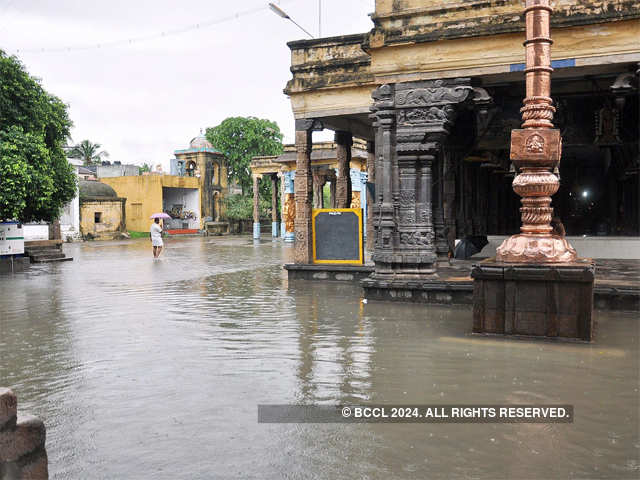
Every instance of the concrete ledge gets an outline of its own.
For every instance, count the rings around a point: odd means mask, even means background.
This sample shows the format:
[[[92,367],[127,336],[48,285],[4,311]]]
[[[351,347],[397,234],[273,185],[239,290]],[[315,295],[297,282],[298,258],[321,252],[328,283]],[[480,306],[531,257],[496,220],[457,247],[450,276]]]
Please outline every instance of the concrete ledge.
[[[36,247],[50,247],[61,248],[63,241],[61,240],[34,240],[32,241],[25,241],[24,243],[25,249]]]
[[[366,298],[370,300],[411,302],[415,303],[473,305],[473,282],[469,275],[473,261],[456,261],[451,264],[438,265],[438,274],[431,279],[419,280],[384,278],[373,279],[374,265],[304,264],[288,264],[284,266],[288,273],[289,280],[333,281],[359,283],[364,289]],[[640,283],[637,279],[640,265],[635,261],[604,260],[597,265],[593,300],[595,310],[623,311],[640,312]],[[563,277],[579,279],[585,273],[579,269],[574,271],[570,269],[562,273]],[[535,267],[526,273],[532,280],[541,276]],[[582,281],[591,281],[588,277]]]
[[[284,267],[288,272],[288,280],[318,280],[348,282],[357,282],[369,276],[374,270],[373,265],[331,265],[309,264],[285,264]]]

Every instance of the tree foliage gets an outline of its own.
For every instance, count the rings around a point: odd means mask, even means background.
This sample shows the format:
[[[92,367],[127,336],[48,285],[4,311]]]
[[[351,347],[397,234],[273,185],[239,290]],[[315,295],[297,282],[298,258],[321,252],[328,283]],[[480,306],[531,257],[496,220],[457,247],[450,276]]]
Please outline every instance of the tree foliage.
[[[151,172],[152,170],[152,169],[151,165],[145,162],[142,166],[139,167],[139,174],[142,174],[146,172]]]
[[[72,158],[81,159],[83,160],[83,164],[87,166],[98,163],[105,157],[109,156],[108,152],[104,151],[100,151],[102,145],[98,143],[93,143],[89,140],[84,140],[69,148],[67,152],[68,157]]]
[[[253,219],[253,197],[236,194],[225,197],[225,218],[233,220],[249,220]],[[271,203],[262,197],[259,202],[259,212],[260,218],[270,218],[271,210]]]
[[[17,219],[25,222],[40,220],[51,221],[58,217],[61,209],[76,193],[76,178],[73,168],[68,162],[63,148],[72,125],[67,113],[67,106],[58,98],[45,91],[37,80],[29,75],[17,58],[8,56],[0,49],[0,219]]]
[[[227,159],[229,181],[236,181],[242,189],[243,193],[251,191],[252,183],[250,168],[251,159],[257,156],[278,155],[282,153],[282,142],[283,136],[277,124],[269,120],[252,117],[229,117],[216,127],[207,128],[206,136],[215,148],[225,155]]]

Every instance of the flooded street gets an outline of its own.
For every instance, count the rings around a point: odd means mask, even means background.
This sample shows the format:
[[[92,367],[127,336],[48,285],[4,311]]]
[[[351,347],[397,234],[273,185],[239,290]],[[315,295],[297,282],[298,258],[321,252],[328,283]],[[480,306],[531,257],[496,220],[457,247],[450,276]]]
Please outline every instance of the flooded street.
[[[597,341],[591,345],[491,339],[471,337],[471,308],[361,302],[361,288],[350,284],[298,282],[289,286],[282,264],[291,260],[293,248],[268,240],[256,245],[246,236],[169,239],[162,259],[153,261],[149,239],[64,245],[73,262],[32,266],[27,273],[0,276],[0,386],[11,387],[18,396],[20,411],[37,415],[45,422],[51,478],[258,479],[541,479],[559,478],[630,479],[640,477],[639,399],[639,321],[636,314],[596,312]],[[574,424],[257,424],[257,404],[366,404],[573,404],[576,412]]]

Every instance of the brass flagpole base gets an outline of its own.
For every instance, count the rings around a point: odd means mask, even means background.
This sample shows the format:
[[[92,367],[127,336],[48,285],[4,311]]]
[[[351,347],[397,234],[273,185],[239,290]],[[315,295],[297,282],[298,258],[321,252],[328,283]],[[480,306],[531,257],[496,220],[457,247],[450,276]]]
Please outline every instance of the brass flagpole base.
[[[512,263],[569,263],[577,261],[577,253],[564,237],[552,235],[518,234],[506,239],[497,250],[496,260],[501,262]]]

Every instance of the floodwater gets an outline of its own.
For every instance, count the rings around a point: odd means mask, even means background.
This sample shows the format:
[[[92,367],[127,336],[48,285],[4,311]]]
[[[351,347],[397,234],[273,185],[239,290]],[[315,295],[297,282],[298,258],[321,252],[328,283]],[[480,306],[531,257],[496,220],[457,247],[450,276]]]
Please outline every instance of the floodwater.
[[[597,312],[598,337],[594,345],[472,338],[470,308],[362,302],[360,288],[346,284],[299,282],[290,286],[280,265],[291,258],[292,248],[270,240],[256,245],[246,237],[169,239],[162,260],[153,261],[148,240],[86,243],[64,246],[74,262],[33,266],[28,273],[0,276],[0,385],[12,388],[19,397],[19,408],[45,420],[50,474],[55,479],[549,479],[632,479],[640,478],[638,317],[632,314]],[[574,424],[257,424],[257,404],[574,404]]]

